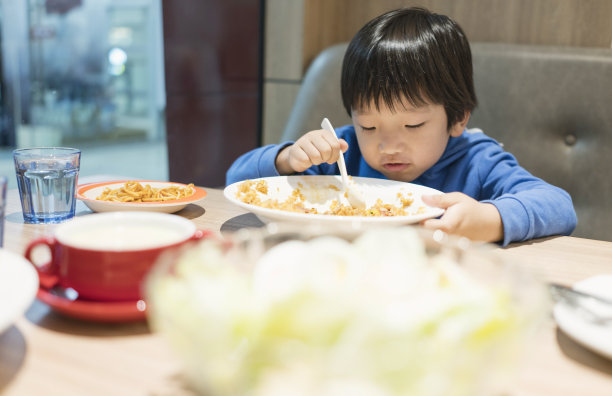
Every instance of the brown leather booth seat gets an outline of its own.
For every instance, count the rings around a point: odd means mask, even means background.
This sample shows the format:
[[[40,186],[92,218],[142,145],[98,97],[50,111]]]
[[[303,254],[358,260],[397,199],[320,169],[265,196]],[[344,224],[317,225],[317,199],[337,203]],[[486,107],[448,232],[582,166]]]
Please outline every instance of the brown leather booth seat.
[[[578,225],[573,235],[612,241],[612,50],[595,48],[554,47],[489,43],[472,43],[474,78],[479,105],[473,113],[467,127],[480,129],[503,144],[506,150],[514,154],[522,166],[538,177],[563,188],[571,194],[578,216]],[[351,122],[343,107],[340,92],[340,70],[346,44],[339,44],[325,50],[313,61],[306,74],[282,136],[283,141],[295,139],[309,130],[318,129],[322,118],[327,116],[336,127]]]

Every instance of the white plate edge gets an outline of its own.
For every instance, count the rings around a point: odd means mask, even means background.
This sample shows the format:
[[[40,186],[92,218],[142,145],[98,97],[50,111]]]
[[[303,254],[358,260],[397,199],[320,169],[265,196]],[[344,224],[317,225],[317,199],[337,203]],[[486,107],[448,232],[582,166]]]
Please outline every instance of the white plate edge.
[[[5,266],[11,265],[18,269],[19,285],[16,289],[20,293],[10,300],[14,304],[7,313],[7,306],[3,304],[3,310],[5,313],[0,317],[5,319],[4,323],[0,321],[0,334],[10,327],[19,317],[25,313],[35,299],[39,286],[39,281],[38,274],[31,264],[25,257],[9,251],[4,248],[0,248],[0,265]],[[16,279],[5,279],[0,280],[0,286],[3,282],[12,281]]]
[[[558,326],[566,335],[579,344],[590,350],[607,358],[612,359],[612,338],[610,328],[590,323],[586,321],[572,308],[561,302],[557,302],[553,308],[553,316]],[[592,291],[588,284],[601,277],[608,277],[612,281],[612,274],[600,274],[582,280],[574,284],[573,288],[587,292]],[[604,340],[603,343],[597,340]]]

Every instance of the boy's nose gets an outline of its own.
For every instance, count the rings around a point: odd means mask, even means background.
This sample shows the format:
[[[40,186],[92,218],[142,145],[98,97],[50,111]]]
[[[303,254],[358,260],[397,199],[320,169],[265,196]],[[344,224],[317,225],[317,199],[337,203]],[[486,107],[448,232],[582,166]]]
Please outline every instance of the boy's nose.
[[[386,138],[382,138],[379,142],[378,147],[380,153],[387,154],[394,154],[403,151],[404,147],[404,143],[397,139]]]

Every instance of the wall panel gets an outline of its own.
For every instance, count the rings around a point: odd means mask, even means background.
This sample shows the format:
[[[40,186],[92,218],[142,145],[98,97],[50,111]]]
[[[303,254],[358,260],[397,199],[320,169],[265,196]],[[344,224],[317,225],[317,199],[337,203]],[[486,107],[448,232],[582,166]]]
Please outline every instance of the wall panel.
[[[257,146],[259,139],[261,112],[261,44],[261,0],[173,0],[163,2],[164,46],[167,106],[166,111],[166,123],[170,180],[180,182],[193,182],[199,185],[212,186],[222,186],[225,182],[225,172],[239,155]]]
[[[451,16],[462,26],[471,41],[498,42],[551,45],[610,48],[612,41],[612,1],[608,0],[422,0],[418,1],[406,0],[307,0],[304,16],[304,66],[306,67],[319,52],[330,45],[350,39],[364,23],[385,11],[406,6],[423,6],[433,11]]]

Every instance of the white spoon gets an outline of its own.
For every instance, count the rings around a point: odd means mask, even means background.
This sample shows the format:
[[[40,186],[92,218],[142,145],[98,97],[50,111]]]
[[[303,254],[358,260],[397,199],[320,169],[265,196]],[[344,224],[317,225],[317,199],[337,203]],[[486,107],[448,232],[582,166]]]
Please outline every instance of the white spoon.
[[[347,194],[347,198],[350,204],[354,207],[360,209],[366,209],[365,199],[360,191],[350,184],[347,172],[343,154],[341,152],[338,159],[338,165],[340,170],[343,186]],[[322,128],[331,132],[332,132],[335,138],[338,139],[334,129],[330,122],[327,118],[324,118],[321,124]]]

